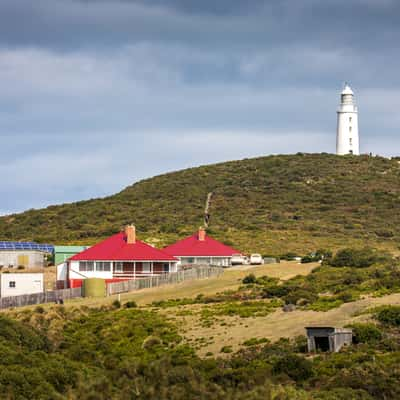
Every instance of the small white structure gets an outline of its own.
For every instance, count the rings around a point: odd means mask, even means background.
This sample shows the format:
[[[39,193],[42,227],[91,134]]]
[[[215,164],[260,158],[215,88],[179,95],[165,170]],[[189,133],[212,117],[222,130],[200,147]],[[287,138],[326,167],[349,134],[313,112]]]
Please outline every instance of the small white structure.
[[[311,352],[325,351],[334,352],[338,352],[344,346],[352,344],[352,329],[345,328],[325,327],[321,327],[317,326],[315,327],[306,327],[308,351]]]
[[[354,102],[354,94],[350,86],[346,83],[341,95],[341,103],[337,112],[337,131],[336,154],[341,155],[351,154],[358,155],[360,154],[359,149],[358,114],[358,109]]]
[[[0,276],[0,297],[16,296],[21,295],[38,293],[42,293],[44,290],[44,280],[43,273],[2,273]]]
[[[43,268],[45,264],[45,253],[40,251],[34,250],[11,250],[13,251],[5,250],[0,250],[0,266],[7,268],[16,268],[22,266],[27,269],[34,268]]]

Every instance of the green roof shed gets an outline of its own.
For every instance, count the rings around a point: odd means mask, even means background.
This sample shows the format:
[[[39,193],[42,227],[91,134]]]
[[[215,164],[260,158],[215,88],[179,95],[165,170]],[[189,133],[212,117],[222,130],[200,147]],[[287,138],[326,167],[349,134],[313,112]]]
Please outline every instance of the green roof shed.
[[[58,245],[54,246],[54,259],[55,265],[59,265],[65,261],[69,258],[85,250],[91,246],[56,246]]]

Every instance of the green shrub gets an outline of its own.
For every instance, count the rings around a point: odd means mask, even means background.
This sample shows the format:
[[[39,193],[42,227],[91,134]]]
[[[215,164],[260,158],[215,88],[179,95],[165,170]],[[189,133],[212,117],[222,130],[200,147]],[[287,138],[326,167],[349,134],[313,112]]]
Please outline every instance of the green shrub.
[[[162,344],[162,342],[160,338],[155,336],[148,336],[143,342],[142,348],[147,350],[151,349]]]
[[[330,265],[336,267],[349,267],[364,268],[369,267],[374,264],[380,261],[386,260],[390,258],[387,254],[379,254],[378,251],[370,248],[357,249],[353,248],[345,248],[337,252],[330,262]]]
[[[308,360],[303,357],[298,356],[294,354],[288,354],[278,359],[274,364],[272,371],[275,375],[284,373],[292,379],[296,381],[303,381],[309,378],[313,375],[312,363]]]
[[[262,289],[262,296],[263,298],[282,297],[288,294],[290,290],[289,288],[283,285],[272,285]]]
[[[377,320],[383,324],[391,326],[398,327],[400,326],[400,306],[387,306],[380,308],[380,309],[374,316]]]
[[[252,338],[243,342],[243,345],[248,347],[257,345],[269,343],[270,342],[269,339],[265,338]]]
[[[318,298],[318,294],[309,289],[303,288],[296,288],[291,291],[285,296],[283,298],[286,304],[293,304],[297,305],[300,301],[302,306],[303,305],[315,302]]]
[[[351,302],[355,301],[359,299],[359,294],[349,290],[339,293],[336,297],[337,299],[342,301],[345,303]]]
[[[325,312],[338,307],[342,305],[343,301],[333,297],[319,297],[318,300],[309,305],[308,308],[309,310]]]
[[[310,263],[316,261],[311,255],[307,255],[303,257],[302,256],[301,262],[302,264],[306,263]]]
[[[114,302],[113,300],[112,306],[117,309],[120,308],[121,308],[121,302],[119,300],[115,300]]]
[[[255,275],[254,274],[250,274],[246,276],[242,281],[243,284],[251,284],[256,283],[257,279]]]
[[[222,353],[232,353],[233,351],[232,346],[223,346],[220,351]]]
[[[349,326],[353,331],[353,341],[355,344],[364,343],[373,344],[379,342],[383,337],[382,331],[375,325],[371,323],[357,323]]]

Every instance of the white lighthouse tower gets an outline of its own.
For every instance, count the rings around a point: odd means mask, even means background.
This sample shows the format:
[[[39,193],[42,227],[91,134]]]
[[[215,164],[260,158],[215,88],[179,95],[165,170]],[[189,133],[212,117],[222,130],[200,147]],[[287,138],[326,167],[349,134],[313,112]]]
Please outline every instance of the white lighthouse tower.
[[[341,103],[337,112],[337,131],[336,154],[341,155],[350,154],[359,155],[359,143],[358,120],[358,109],[354,102],[354,94],[350,86],[346,83],[342,92],[341,93]]]

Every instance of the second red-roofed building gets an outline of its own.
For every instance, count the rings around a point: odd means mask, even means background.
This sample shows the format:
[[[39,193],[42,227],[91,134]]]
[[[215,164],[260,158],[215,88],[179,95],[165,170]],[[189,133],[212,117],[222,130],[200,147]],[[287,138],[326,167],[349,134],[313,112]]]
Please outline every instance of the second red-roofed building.
[[[177,272],[177,267],[178,259],[174,257],[162,250],[157,249],[141,241],[136,239],[136,234],[135,227],[131,225],[126,227],[125,231],[118,233],[99,243],[71,257],[61,266],[57,274],[58,281],[64,281],[68,287],[77,287],[81,286],[84,279],[91,278],[100,278],[105,279],[107,283],[124,280],[142,278],[164,273]]]
[[[207,235],[204,229],[201,227],[197,233],[189,237],[179,241],[163,249],[164,252],[179,259],[179,264],[183,266],[188,265],[201,264],[227,267],[231,266],[231,260],[233,255],[241,254],[240,252],[218,241]]]

